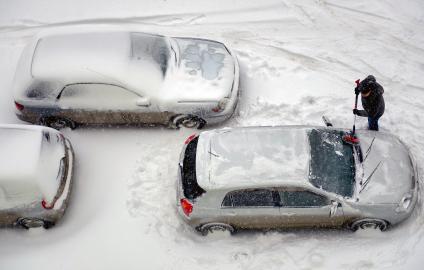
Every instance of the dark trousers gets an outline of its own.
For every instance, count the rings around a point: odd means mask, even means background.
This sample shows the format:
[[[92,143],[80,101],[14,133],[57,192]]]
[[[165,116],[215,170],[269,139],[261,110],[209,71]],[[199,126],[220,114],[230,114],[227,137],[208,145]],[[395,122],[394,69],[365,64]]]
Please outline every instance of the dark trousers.
[[[373,130],[377,131],[379,130],[378,121],[381,116],[382,115],[378,115],[374,117],[368,117],[368,128],[369,130]]]

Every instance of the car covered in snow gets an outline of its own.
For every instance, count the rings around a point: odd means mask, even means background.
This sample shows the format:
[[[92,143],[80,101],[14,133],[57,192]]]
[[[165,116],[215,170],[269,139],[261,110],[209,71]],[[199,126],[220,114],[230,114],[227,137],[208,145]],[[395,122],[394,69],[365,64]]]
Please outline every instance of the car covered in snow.
[[[105,32],[48,34],[35,38],[23,51],[16,71],[14,83],[14,96],[17,116],[22,120],[56,128],[70,127],[74,128],[79,124],[145,124],[150,125],[161,124],[173,127],[185,126],[190,128],[219,123],[231,117],[236,107],[239,91],[239,66],[236,58],[224,44],[216,41],[194,38],[176,38],[136,32]]]
[[[72,176],[74,157],[70,142],[59,132],[51,128],[39,126],[15,125],[0,125],[0,226],[21,226],[25,228],[39,227],[50,228],[63,216],[68,203],[72,184]]]
[[[204,234],[218,230],[226,230],[233,232],[237,229],[248,228],[263,229],[297,227],[345,227],[355,230],[359,228],[378,228],[384,231],[390,225],[395,225],[410,216],[417,201],[418,175],[415,162],[408,149],[396,136],[387,133],[364,130],[356,130],[360,143],[355,145],[345,143],[342,139],[347,130],[308,126],[277,126],[275,127],[250,127],[207,131],[188,137],[180,157],[177,191],[177,208],[184,221]]]

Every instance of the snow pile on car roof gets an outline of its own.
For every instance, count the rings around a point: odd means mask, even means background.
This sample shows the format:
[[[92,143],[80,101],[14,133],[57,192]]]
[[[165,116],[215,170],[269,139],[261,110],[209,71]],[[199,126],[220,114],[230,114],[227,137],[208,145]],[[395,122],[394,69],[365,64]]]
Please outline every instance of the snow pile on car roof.
[[[92,33],[75,33],[58,35],[54,35],[43,37],[39,40],[34,53],[31,70],[32,75],[39,80],[53,81],[63,83],[58,91],[60,91],[64,85],[72,83],[103,83],[119,85],[125,87],[142,95],[149,91],[157,91],[161,86],[163,79],[163,72],[159,64],[153,59],[153,55],[148,55],[154,46],[139,46],[135,45],[142,43],[143,34],[138,33],[134,36],[128,32],[106,32]],[[146,37],[158,38],[150,35]]]
[[[202,133],[199,139],[196,161],[198,182],[201,187],[208,189],[231,187],[250,187],[293,182],[308,184],[307,175],[309,160],[308,140],[305,128],[263,127],[261,128],[245,128],[221,130]]]

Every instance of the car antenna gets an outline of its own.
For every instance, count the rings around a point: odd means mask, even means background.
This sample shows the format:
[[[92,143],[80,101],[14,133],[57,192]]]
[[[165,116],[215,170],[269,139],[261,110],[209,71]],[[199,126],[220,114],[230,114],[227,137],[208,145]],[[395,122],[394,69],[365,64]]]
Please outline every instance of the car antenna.
[[[380,165],[381,165],[382,161],[380,161],[371,173],[367,178],[363,184],[362,185],[362,180],[360,183],[362,186],[360,191],[358,192],[361,193],[363,191],[370,181],[371,178]]]
[[[374,142],[376,137],[374,135],[374,137],[368,149],[367,149],[365,158],[362,160],[365,161],[370,153]]]
[[[343,136],[343,138],[342,138],[345,143],[355,145],[355,144],[359,144],[359,140],[355,134],[355,129],[356,129],[355,125],[356,121],[356,114],[354,114],[354,121],[352,131]],[[355,93],[355,105],[354,109],[357,109],[358,99],[358,97],[359,93]],[[360,81],[358,78],[355,82],[357,87],[359,87]]]

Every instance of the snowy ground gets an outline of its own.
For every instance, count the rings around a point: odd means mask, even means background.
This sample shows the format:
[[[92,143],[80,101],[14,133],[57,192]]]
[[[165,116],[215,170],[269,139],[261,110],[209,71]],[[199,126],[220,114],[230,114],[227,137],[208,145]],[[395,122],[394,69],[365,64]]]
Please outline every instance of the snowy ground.
[[[353,119],[351,111],[354,98],[353,91],[355,80],[372,73],[385,88],[386,112],[381,121],[382,130],[397,134],[409,145],[418,162],[420,174],[424,176],[424,104],[424,2],[419,0],[393,1],[308,1],[269,0],[255,1],[232,0],[204,1],[187,0],[99,1],[76,0],[72,1],[0,1],[0,123],[19,123],[15,116],[11,91],[13,74],[22,48],[31,36],[46,29],[91,28],[122,28],[178,36],[197,36],[225,41],[237,54],[240,64],[242,95],[238,115],[221,126],[300,124],[321,125],[321,114],[329,115],[337,127],[350,127]],[[156,128],[85,128],[74,131],[64,130],[74,145],[77,160],[74,191],[69,209],[62,222],[50,231],[3,229],[0,233],[0,269],[229,269],[422,269],[424,245],[424,217],[421,200],[409,220],[385,233],[354,233],[336,230],[311,230],[276,232],[247,232],[221,239],[209,239],[200,236],[178,219],[174,205],[178,155],[184,140],[193,131]],[[359,119],[357,126],[366,127],[366,119]]]

